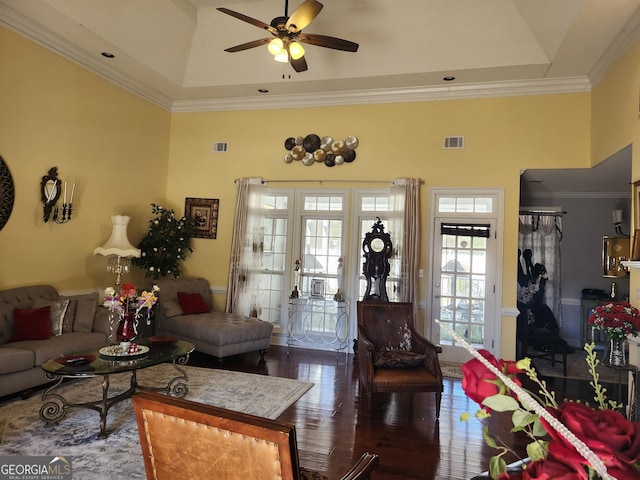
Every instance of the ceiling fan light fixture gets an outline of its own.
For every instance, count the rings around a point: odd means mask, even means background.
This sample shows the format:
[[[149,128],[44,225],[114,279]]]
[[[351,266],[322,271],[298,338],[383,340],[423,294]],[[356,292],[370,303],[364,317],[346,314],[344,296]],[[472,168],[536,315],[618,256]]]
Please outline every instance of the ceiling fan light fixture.
[[[290,53],[292,59],[297,60],[304,56],[305,52],[305,51],[301,44],[297,42],[294,41],[290,43],[289,48],[289,55]]]
[[[276,56],[280,54],[284,51],[284,44],[281,38],[275,38],[269,42],[268,46],[268,50],[272,55]]]
[[[282,50],[279,54],[275,55],[274,58],[277,62],[283,63],[287,63],[289,61],[289,57],[287,52],[286,50]]]

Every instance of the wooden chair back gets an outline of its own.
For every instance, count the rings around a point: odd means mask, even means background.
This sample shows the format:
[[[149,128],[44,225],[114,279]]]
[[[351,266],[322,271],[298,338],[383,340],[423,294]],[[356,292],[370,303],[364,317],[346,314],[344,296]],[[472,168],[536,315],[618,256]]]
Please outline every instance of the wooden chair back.
[[[295,428],[292,424],[264,418],[149,392],[141,392],[132,397],[139,431],[147,479],[168,480],[199,480],[203,479],[232,480],[261,479],[266,480],[299,480],[299,468]]]

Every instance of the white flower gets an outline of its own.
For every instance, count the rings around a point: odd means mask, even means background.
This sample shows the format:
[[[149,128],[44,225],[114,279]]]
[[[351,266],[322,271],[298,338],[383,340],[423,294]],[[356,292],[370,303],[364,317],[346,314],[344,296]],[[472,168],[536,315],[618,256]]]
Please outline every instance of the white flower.
[[[154,271],[155,269],[152,265],[150,268],[149,266],[149,271]]]
[[[106,296],[111,296],[115,295],[115,289],[111,287],[107,287],[104,292]]]

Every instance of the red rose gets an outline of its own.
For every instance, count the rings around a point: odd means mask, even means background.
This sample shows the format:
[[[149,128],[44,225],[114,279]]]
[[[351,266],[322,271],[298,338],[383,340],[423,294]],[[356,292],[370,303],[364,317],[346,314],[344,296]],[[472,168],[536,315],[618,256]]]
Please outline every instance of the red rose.
[[[612,410],[595,410],[583,404],[575,402],[565,402],[556,409],[548,408],[548,411],[589,447],[605,464],[610,474],[620,480],[638,478],[638,472],[633,466],[640,461],[640,424],[631,422],[626,419],[619,413]],[[541,418],[543,425],[552,438],[549,444],[549,455],[574,468],[588,463],[566,439],[549,426],[545,419]]]
[[[562,463],[558,462],[548,457],[546,460],[541,460],[528,464],[525,469],[517,473],[513,473],[505,472],[498,477],[498,480],[581,480],[588,478],[584,470],[580,471],[573,470]]]
[[[501,381],[479,359],[473,358],[461,366],[463,375],[462,383],[462,387],[466,395],[481,406],[485,398],[500,393],[501,388],[509,392]],[[516,362],[512,361],[497,360],[488,350],[479,350],[480,354],[498,369],[513,379],[516,384],[521,385],[518,379],[513,376],[516,374],[523,371],[517,368]]]

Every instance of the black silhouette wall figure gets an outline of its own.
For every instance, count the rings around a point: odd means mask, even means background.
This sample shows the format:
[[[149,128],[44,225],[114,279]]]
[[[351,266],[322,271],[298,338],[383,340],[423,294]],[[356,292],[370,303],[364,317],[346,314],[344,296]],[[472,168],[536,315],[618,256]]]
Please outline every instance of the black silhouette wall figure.
[[[526,295],[521,295],[517,304],[520,313],[517,319],[517,334],[520,339],[526,340],[538,350],[547,351],[547,344],[555,350],[570,353],[570,348],[560,336],[560,330],[554,314],[544,300],[546,284],[548,277],[546,267],[542,264],[533,262],[531,249],[525,249],[523,253],[519,248],[518,253],[518,282],[522,289],[527,289]],[[521,256],[524,260],[524,269],[521,260]]]

